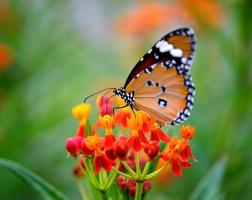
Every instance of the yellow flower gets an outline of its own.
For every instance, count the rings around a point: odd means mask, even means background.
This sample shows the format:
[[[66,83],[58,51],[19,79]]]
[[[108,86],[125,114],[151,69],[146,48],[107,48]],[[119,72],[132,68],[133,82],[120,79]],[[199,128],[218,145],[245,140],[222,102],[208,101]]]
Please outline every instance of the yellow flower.
[[[90,104],[84,103],[80,103],[82,104],[79,104],[73,107],[72,109],[72,113],[75,119],[76,118],[78,120],[80,120],[82,124],[85,124],[87,119],[89,116],[91,112],[91,108]]]
[[[114,117],[111,115],[105,115],[103,116],[99,116],[99,125],[103,128],[109,129],[113,128],[114,124]]]

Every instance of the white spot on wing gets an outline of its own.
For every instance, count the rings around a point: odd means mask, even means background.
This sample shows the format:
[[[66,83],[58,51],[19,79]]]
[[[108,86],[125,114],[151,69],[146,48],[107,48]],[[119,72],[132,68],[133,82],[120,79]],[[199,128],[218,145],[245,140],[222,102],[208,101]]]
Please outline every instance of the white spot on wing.
[[[174,49],[173,45],[172,45],[167,42],[167,44],[163,46],[160,47],[160,52],[161,52],[164,53],[162,52],[172,51],[170,50]]]
[[[181,49],[172,49],[170,52],[171,55],[175,57],[182,57],[183,53]]]
[[[187,60],[187,58],[183,57],[182,59],[181,57],[181,62],[184,64],[186,64]]]
[[[151,48],[148,52],[149,55],[152,51],[152,50]]]

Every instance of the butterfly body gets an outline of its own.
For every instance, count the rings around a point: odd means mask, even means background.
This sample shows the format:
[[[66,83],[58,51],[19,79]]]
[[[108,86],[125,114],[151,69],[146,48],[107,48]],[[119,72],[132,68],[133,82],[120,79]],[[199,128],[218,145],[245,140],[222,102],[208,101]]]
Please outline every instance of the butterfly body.
[[[114,90],[114,93],[123,99],[126,104],[136,109],[140,109],[152,115],[161,124],[169,124],[173,125],[183,123],[189,116],[194,103],[195,87],[190,74],[190,69],[191,67],[195,49],[195,38],[192,29],[186,28],[182,28],[169,33],[160,39],[140,60],[133,69],[126,80],[124,87],[118,88]]]

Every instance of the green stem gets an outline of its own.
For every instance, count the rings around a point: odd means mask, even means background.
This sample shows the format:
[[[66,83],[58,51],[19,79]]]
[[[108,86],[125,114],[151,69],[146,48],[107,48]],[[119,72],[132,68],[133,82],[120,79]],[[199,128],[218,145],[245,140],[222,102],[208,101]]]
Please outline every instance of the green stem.
[[[123,165],[130,175],[135,179],[137,179],[137,175],[136,174],[128,165],[126,161],[121,161]]]
[[[105,183],[105,179],[104,181],[105,175],[104,173],[107,173],[103,170],[105,169],[101,169],[98,175],[99,179],[99,187],[102,191],[103,190]]]
[[[86,162],[85,162],[87,170],[86,170],[90,177],[93,181],[94,182],[94,186],[97,188],[99,188],[99,184],[95,176],[91,161],[90,159],[92,158],[87,157],[86,160]]]
[[[95,182],[93,177],[90,173],[90,170],[87,169],[87,170],[84,169],[80,162],[79,161],[78,163],[78,164],[81,169],[83,173],[87,178],[90,183],[96,188],[97,188],[97,184]],[[78,156],[82,159],[81,155]],[[86,166],[87,166],[86,162],[85,165]],[[79,159],[78,157],[78,162],[79,160]]]
[[[146,161],[148,162],[146,163],[142,173],[141,178],[142,179],[144,180],[147,174],[150,167],[151,162],[150,161]]]
[[[135,200],[141,200],[142,196],[143,182],[141,181],[136,181],[136,189]]]
[[[169,164],[169,162],[166,163],[166,164],[157,170],[152,173],[148,174],[145,178],[145,180],[148,180],[153,178],[160,174]]]
[[[76,180],[77,186],[79,190],[81,196],[83,200],[90,200],[90,198],[86,191],[84,187],[81,183],[80,179],[78,177]]]
[[[136,173],[139,178],[141,176],[141,172],[140,163],[139,152],[136,152],[135,155],[135,159],[136,169]]]
[[[111,170],[107,179],[107,181],[104,187],[104,190],[107,191],[109,189],[113,182],[117,174],[117,172],[113,170]]]
[[[119,174],[125,177],[125,178],[132,179],[133,177],[132,176],[120,171],[116,168],[114,166],[113,170]]]
[[[101,196],[102,196],[102,200],[107,200],[106,191],[102,190],[100,190]]]

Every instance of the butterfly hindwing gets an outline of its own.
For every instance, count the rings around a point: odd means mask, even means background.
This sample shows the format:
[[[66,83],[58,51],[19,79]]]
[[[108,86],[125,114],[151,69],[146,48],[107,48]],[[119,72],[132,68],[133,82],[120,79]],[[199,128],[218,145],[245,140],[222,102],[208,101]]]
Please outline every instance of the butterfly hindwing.
[[[182,123],[190,114],[193,104],[193,98],[195,94],[195,88],[190,75],[190,69],[195,49],[195,39],[192,29],[184,28],[173,31],[159,40],[145,55],[137,64],[133,69],[128,78],[125,84],[125,90],[129,93],[134,92],[134,99],[135,97],[134,107],[138,108],[145,111],[154,117],[162,124],[173,124],[171,125]]]

